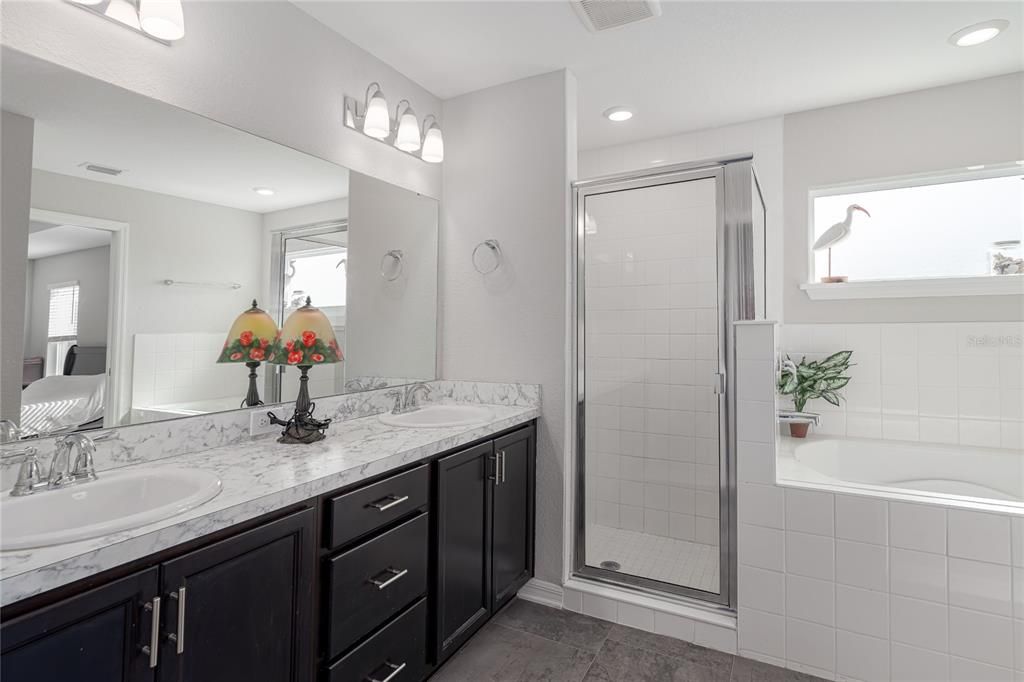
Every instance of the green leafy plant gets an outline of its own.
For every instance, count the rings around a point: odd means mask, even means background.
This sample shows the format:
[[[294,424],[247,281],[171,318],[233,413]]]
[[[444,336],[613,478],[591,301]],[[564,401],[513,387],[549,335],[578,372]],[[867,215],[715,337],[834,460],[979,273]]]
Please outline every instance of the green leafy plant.
[[[852,351],[839,351],[820,361],[808,361],[805,356],[797,364],[787,355],[780,374],[777,387],[780,394],[792,396],[795,410],[802,413],[808,400],[820,398],[836,406],[840,406],[841,396],[838,392],[850,382],[850,377],[845,375],[849,368]]]

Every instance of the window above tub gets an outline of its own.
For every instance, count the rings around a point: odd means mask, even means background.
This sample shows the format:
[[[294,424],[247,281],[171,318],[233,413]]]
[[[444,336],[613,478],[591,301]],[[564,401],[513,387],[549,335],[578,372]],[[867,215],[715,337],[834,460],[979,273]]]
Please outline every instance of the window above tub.
[[[801,286],[811,299],[884,298],[1010,294],[1024,294],[1024,164],[1019,162],[970,168],[918,176],[815,189],[809,192],[810,282]]]

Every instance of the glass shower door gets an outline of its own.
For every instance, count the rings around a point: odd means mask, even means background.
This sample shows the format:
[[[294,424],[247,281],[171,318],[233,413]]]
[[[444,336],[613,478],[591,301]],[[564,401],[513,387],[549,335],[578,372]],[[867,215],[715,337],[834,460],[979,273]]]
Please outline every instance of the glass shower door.
[[[583,216],[579,238],[579,333],[577,341],[581,388],[578,503],[577,574],[727,603],[729,535],[723,515],[723,489],[727,493],[725,420],[724,263],[724,172],[718,167],[601,184],[578,191],[577,211]]]

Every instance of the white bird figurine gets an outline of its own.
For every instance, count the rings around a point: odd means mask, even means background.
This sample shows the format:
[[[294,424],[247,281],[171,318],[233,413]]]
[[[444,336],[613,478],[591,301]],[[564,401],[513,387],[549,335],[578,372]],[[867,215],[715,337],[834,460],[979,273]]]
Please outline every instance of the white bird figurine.
[[[816,251],[828,248],[828,276],[820,280],[825,283],[846,282],[847,276],[833,276],[831,270],[831,248],[850,236],[852,229],[852,222],[854,211],[860,211],[870,217],[870,213],[863,207],[857,204],[851,204],[846,211],[846,219],[833,225],[828,229],[817,239],[812,248]]]

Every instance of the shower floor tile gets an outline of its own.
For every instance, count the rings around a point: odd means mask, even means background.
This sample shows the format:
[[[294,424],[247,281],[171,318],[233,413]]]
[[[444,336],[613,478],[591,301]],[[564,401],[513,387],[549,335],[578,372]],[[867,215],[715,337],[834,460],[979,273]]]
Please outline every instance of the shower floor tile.
[[[717,547],[629,530],[596,525],[589,525],[586,534],[586,564],[598,568],[603,561],[613,561],[620,564],[619,572],[697,589],[713,593],[719,593],[719,551]]]

